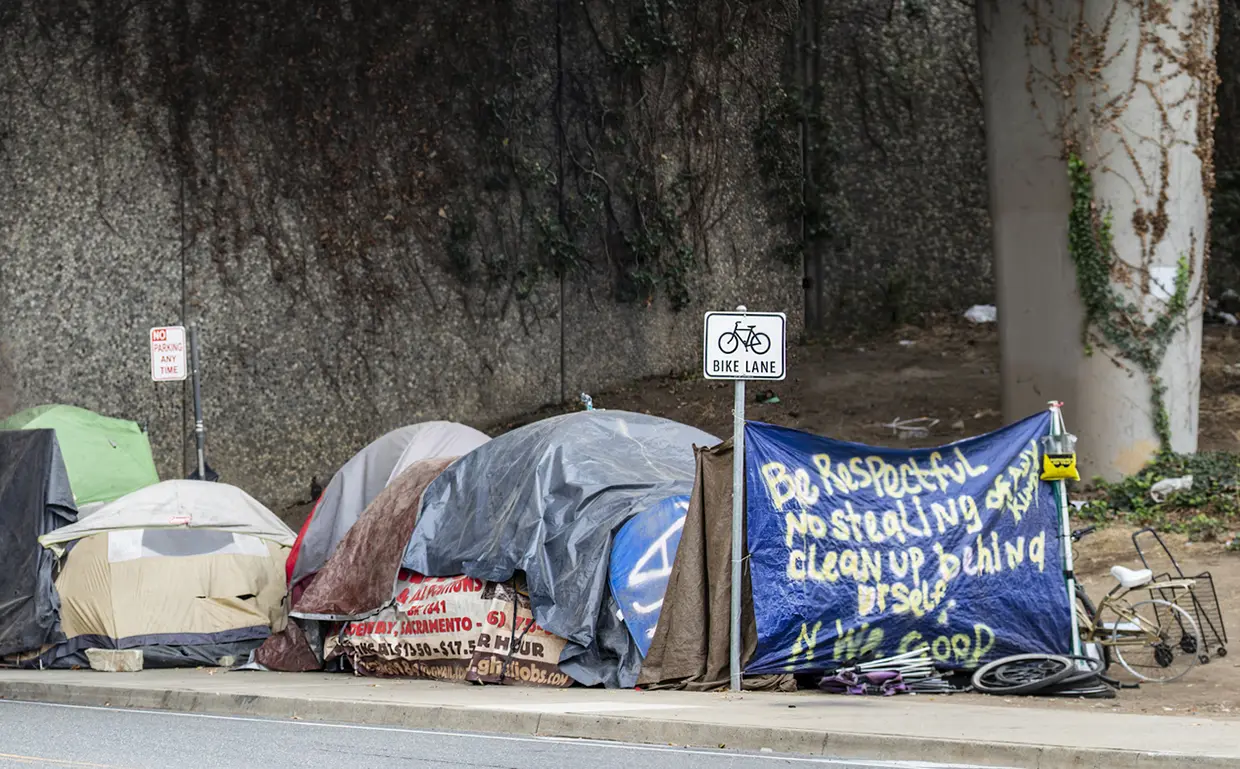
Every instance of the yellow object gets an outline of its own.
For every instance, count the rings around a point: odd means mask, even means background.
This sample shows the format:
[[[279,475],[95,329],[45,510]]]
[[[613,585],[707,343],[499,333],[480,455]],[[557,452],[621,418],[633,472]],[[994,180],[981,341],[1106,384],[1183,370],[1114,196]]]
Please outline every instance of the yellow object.
[[[1044,454],[1041,479],[1045,481],[1066,480],[1080,480],[1076,464],[1076,454]]]

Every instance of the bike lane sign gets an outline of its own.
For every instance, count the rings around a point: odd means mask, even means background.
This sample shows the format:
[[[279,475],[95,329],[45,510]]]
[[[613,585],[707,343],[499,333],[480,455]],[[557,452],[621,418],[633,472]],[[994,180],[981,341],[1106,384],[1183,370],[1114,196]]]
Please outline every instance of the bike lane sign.
[[[737,312],[709,312],[705,313],[703,372],[705,378],[733,380],[783,380],[786,375],[786,317],[784,313]]]

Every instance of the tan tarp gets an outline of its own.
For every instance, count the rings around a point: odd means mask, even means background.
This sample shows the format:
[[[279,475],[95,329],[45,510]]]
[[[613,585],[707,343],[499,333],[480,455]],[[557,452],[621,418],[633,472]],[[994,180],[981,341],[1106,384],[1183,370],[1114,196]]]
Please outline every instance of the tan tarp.
[[[61,666],[85,663],[82,654],[88,648],[142,648],[147,666],[228,664],[223,660],[247,652],[286,624],[284,565],[294,533],[266,508],[235,486],[177,479],[141,489],[108,504],[84,520],[39,538],[52,551],[63,553],[70,542],[76,542],[63,558],[55,584],[61,600],[61,621],[67,640],[43,652],[38,664]]]
[[[109,561],[109,532],[83,538],[71,551],[55,584],[61,599],[61,623],[70,643],[78,636],[99,636],[116,639],[150,636],[208,636],[232,630],[265,626],[279,632],[285,625],[283,598],[286,590],[283,568],[288,548],[272,542],[261,543],[268,557],[239,554],[217,554],[171,557],[145,557],[119,561]]]
[[[729,684],[731,585],[732,446],[730,440],[713,448],[696,448],[696,476],[689,507],[655,633],[639,677],[638,686],[651,689],[667,688],[703,691],[724,688]],[[742,664],[750,658],[758,645],[747,559],[742,576]],[[791,675],[745,677],[743,687],[752,690],[794,690],[795,682]]]

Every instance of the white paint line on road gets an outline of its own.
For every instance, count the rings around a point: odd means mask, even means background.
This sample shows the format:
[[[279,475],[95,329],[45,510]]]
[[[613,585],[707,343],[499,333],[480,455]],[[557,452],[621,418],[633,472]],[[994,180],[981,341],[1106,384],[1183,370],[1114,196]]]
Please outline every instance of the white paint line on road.
[[[68,767],[92,769],[119,769],[108,765],[67,760],[41,756],[32,756],[21,754],[0,753],[0,759],[27,764],[36,764],[49,766]]]
[[[1012,769],[1007,767],[953,764],[940,764],[914,761],[908,762],[790,756],[761,753],[729,753],[725,751],[643,745],[589,739],[504,735],[349,724],[339,724],[320,722],[165,711],[35,702],[15,700],[0,700],[0,705],[14,705],[175,717],[302,727],[398,733],[477,740],[507,741],[522,743],[554,743],[643,752],[686,754],[719,757],[729,755],[741,755],[750,759],[828,766],[852,767],[859,769]]]

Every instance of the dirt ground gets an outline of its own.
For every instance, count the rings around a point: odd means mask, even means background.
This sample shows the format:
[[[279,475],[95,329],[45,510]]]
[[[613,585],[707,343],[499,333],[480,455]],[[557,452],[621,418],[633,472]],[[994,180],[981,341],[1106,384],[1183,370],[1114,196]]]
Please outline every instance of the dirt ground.
[[[906,329],[884,340],[831,346],[808,344],[790,349],[789,380],[752,387],[746,417],[841,439],[879,445],[919,446],[936,445],[1001,427],[997,334],[994,328],[954,323],[930,329]],[[1206,715],[1216,718],[1240,718],[1240,651],[1197,667],[1176,683],[1121,690],[1116,700],[1004,699],[979,695],[955,695],[989,704],[1031,705],[1157,714]],[[705,380],[696,375],[648,379],[612,392],[591,393],[596,407],[649,413],[691,424],[722,438],[731,434],[732,384]],[[1203,348],[1200,449],[1240,451],[1240,367],[1228,369],[1240,361],[1240,329],[1207,326]],[[1212,572],[1223,608],[1225,628],[1240,634],[1240,554],[1225,551],[1220,543],[1187,543],[1183,536],[1167,535],[1166,540],[1187,574]],[[1112,587],[1111,565],[1140,566],[1129,528],[1115,525],[1077,543],[1077,572],[1095,602]],[[895,420],[936,419],[923,437],[900,435],[891,425]],[[495,434],[566,409],[550,408],[492,429]],[[778,404],[759,403],[771,394],[779,397]],[[1117,664],[1109,672],[1122,679],[1126,675]]]
[[[997,333],[953,325],[930,330],[908,329],[889,339],[842,345],[805,344],[790,348],[787,381],[750,385],[746,417],[842,439],[872,444],[933,445],[1000,427]],[[647,379],[614,391],[591,394],[596,407],[651,413],[695,426],[722,438],[732,434],[733,383],[705,380],[696,372],[688,376]],[[926,417],[938,420],[921,439],[901,439],[886,423]],[[548,408],[520,420],[496,426],[492,432],[499,432],[567,409]],[[775,404],[757,402],[768,390],[780,400]]]
[[[764,384],[750,383],[746,417],[836,438],[875,445],[932,446],[1001,427],[998,336],[994,326],[974,327],[962,321],[943,324],[930,329],[908,328],[883,339],[833,345],[803,344],[789,349],[789,380]],[[732,383],[705,380],[695,372],[687,376],[646,379],[617,390],[591,394],[596,407],[649,413],[693,425],[722,438],[731,435]],[[1208,326],[1203,347],[1200,449],[1240,451],[1240,328]],[[495,425],[488,431],[494,435],[555,413],[581,408],[574,402],[566,408],[550,407],[516,420]],[[933,421],[924,437],[902,435],[890,425],[896,420],[928,419]],[[776,405],[758,401],[767,389],[780,400]]]
[[[1240,650],[1228,645],[1229,655],[1221,658],[1212,656],[1209,664],[1196,666],[1180,679],[1168,684],[1144,684],[1138,689],[1122,689],[1115,700],[997,698],[980,695],[953,695],[952,701],[970,701],[980,704],[1002,703],[1017,706],[1057,707],[1159,715],[1206,716],[1213,718],[1240,718]],[[1232,633],[1233,645],[1239,645],[1235,633],[1240,631],[1240,554],[1225,551],[1220,543],[1189,542],[1182,535],[1166,534],[1163,539],[1186,575],[1194,576],[1208,571],[1213,577],[1223,615],[1223,628]],[[1116,564],[1136,569],[1142,568],[1132,537],[1135,528],[1115,525],[1084,538],[1074,546],[1075,570],[1090,597],[1097,603],[1116,583],[1109,570]],[[1168,562],[1149,535],[1142,535],[1139,541],[1151,568],[1158,574],[1170,570]],[[1136,681],[1117,663],[1111,666],[1108,674],[1127,682]],[[1132,601],[1143,600],[1148,596],[1139,594]]]

